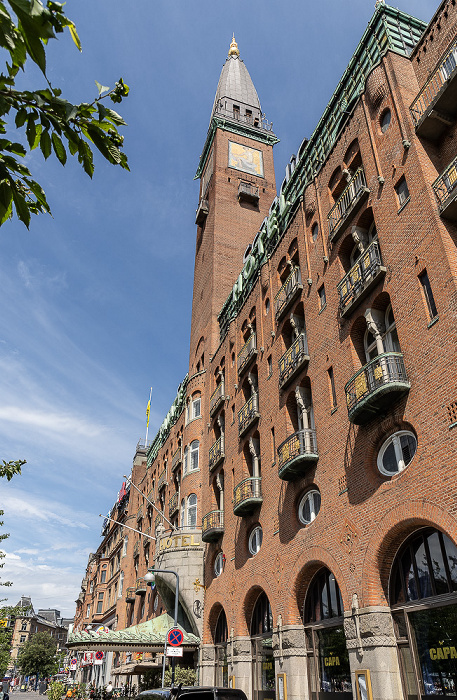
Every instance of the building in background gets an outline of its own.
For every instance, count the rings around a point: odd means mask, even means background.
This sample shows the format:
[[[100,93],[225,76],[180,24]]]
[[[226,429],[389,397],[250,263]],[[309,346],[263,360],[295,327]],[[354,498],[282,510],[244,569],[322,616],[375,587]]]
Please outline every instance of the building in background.
[[[314,132],[290,159],[277,197],[272,150],[277,138],[262,112],[256,91],[234,39],[220,78],[197,174],[200,179],[189,371],[154,442],[136,453],[125,520],[143,535],[131,532],[120,565],[125,585],[113,611],[103,597],[102,613],[117,616],[121,634],[98,635],[99,648],[117,648],[121,667],[132,626],[139,632],[173,608],[174,578],[158,574],[154,591],[143,584],[148,566],[177,570],[181,579],[180,625],[198,644],[188,646],[186,660],[199,668],[201,684],[231,685],[243,689],[252,700],[371,697],[386,700],[455,693],[457,685],[457,514],[455,499],[457,436],[456,328],[457,324],[457,18],[454,0],[444,0],[428,25],[380,2]],[[81,626],[69,645],[85,651],[96,639]],[[158,665],[160,644],[151,637],[149,662]],[[139,674],[145,669],[145,661],[122,670]],[[96,561],[97,577],[107,562],[102,556]],[[121,525],[112,524],[105,539]]]

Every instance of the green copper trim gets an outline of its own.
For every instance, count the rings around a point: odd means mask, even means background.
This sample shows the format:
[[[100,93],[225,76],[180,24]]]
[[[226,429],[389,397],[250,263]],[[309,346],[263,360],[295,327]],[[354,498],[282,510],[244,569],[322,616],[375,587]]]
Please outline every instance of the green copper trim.
[[[188,382],[188,373],[179,386],[177,392],[175,399],[167,414],[148,451],[147,456],[147,467],[149,468],[156,458],[159,450],[165,442],[173,425],[175,425],[185,408],[186,390]]]
[[[198,168],[194,179],[200,178],[204,169],[207,158],[211,148],[217,127],[224,131],[229,131],[232,133],[252,139],[264,144],[273,145],[280,141],[273,132],[247,125],[240,122],[236,122],[229,119],[213,116],[207,135],[205,143],[200,159]]]

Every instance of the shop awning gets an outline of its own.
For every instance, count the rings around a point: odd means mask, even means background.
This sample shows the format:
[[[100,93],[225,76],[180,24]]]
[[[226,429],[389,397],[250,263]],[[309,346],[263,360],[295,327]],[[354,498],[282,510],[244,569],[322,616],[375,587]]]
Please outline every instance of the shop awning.
[[[140,675],[145,673],[151,669],[161,669],[163,664],[162,660],[158,661],[154,659],[149,661],[148,660],[140,662],[134,662],[122,664],[117,668],[111,670],[111,675],[123,675],[127,676],[136,675]]]
[[[169,630],[174,627],[174,620],[169,614],[165,613],[160,616],[134,626],[119,630],[106,632],[82,631],[69,633],[66,645],[69,649],[80,651],[120,651],[153,652],[163,652],[166,637]],[[186,650],[195,649],[200,643],[199,637],[185,631],[179,624],[178,626],[183,633],[184,638],[182,646]]]

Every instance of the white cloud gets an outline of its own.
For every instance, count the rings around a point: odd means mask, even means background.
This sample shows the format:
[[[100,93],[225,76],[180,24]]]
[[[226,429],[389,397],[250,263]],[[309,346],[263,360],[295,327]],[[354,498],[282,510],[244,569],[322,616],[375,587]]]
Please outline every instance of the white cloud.
[[[19,489],[15,489],[15,493],[12,489],[3,494],[2,499],[2,507],[6,512],[8,518],[19,517],[23,523],[28,520],[35,524],[39,521],[54,523],[72,528],[90,529],[86,521],[93,516],[90,514],[71,510],[72,517],[68,517],[69,508],[66,504],[47,499],[44,503],[42,498],[35,497]]]

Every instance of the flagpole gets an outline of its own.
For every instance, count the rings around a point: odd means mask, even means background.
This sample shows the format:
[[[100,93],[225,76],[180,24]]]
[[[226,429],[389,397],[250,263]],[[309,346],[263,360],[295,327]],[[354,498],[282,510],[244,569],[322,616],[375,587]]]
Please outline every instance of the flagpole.
[[[147,418],[146,432],[145,441],[145,447],[147,447],[148,431],[149,424],[150,408],[152,393],[152,386],[150,389],[150,394],[146,412]]]

